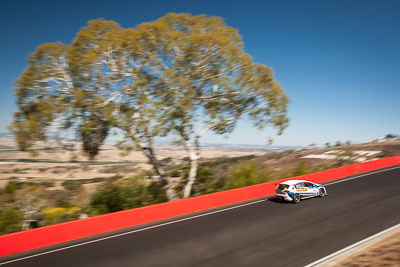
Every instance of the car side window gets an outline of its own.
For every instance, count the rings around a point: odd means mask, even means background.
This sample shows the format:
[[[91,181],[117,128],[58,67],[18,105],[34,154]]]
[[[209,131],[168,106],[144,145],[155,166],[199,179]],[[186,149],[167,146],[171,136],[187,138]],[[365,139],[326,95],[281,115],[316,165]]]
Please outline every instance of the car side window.
[[[314,186],[310,183],[304,183],[306,187],[310,187],[309,188]]]

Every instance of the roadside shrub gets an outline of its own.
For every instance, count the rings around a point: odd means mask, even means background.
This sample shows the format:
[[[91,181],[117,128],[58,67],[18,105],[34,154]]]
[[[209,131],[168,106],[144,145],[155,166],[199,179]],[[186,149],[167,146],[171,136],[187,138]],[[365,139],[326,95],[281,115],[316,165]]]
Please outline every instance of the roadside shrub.
[[[75,192],[79,192],[83,190],[82,182],[81,181],[77,181],[67,180],[62,183],[62,186],[67,190]]]
[[[316,172],[326,170],[332,168],[332,164],[322,163],[321,163],[317,165],[313,168],[312,172]]]
[[[105,181],[107,178],[101,177],[97,177],[92,179],[87,179],[83,182],[86,183],[96,183]]]
[[[72,207],[66,208],[64,207],[46,208],[42,211],[44,215],[44,221],[45,225],[50,225],[73,220],[78,219],[81,210],[79,207],[73,206]]]
[[[264,179],[260,178],[260,176],[258,172],[258,165],[254,163],[244,163],[246,164],[239,165],[228,177],[227,184],[226,182],[225,189],[230,189],[242,187],[256,184],[260,183],[264,181]]]
[[[180,174],[178,169],[173,169],[175,170],[172,170],[169,174],[170,177],[180,177]]]
[[[23,215],[21,211],[17,209],[13,208],[6,208],[8,209],[0,210],[0,234],[6,234],[19,231],[21,230]]]
[[[211,167],[227,163],[230,164],[236,163],[239,161],[249,160],[255,158],[255,155],[245,155],[247,156],[234,157],[230,158],[228,157],[210,161],[204,162],[199,165],[204,166],[206,166]]]
[[[211,193],[221,191],[223,190],[224,183],[223,179],[214,176],[211,168],[206,166],[199,166],[198,170],[197,171],[197,177],[194,184],[192,188],[191,195],[193,196]]]
[[[10,194],[14,193],[17,188],[17,185],[15,183],[11,182],[9,182],[6,186],[4,190],[6,193]]]
[[[292,176],[298,176],[307,174],[313,172],[311,171],[310,171],[306,163],[307,162],[302,161],[298,163],[298,164],[293,171]]]
[[[92,215],[109,213],[158,203],[167,201],[160,183],[155,181],[147,183],[142,179],[138,178],[134,178],[126,181],[107,182],[100,186],[92,196],[90,204],[91,212]]]

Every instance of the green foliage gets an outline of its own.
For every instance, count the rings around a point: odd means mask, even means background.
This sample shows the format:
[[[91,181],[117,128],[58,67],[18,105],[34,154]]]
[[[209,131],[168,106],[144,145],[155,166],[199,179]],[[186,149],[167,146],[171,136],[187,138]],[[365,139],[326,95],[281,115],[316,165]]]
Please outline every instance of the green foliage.
[[[216,177],[213,173],[211,168],[207,166],[200,165],[197,171],[197,177],[193,186],[192,191],[192,195],[195,195],[194,196],[222,191],[224,186],[224,180],[219,177]]]
[[[12,208],[5,208],[7,209],[0,210],[0,234],[5,234],[20,231],[22,226],[23,215],[18,209]]]
[[[225,189],[230,189],[242,187],[257,184],[265,181],[262,179],[258,171],[258,165],[254,163],[244,163],[235,168],[235,169],[228,177],[228,179],[225,185]]]
[[[88,156],[90,160],[94,160],[94,159],[99,152],[100,151],[100,147],[103,143],[109,132],[112,123],[104,119],[104,114],[99,114],[93,113],[89,116],[85,117],[84,122],[80,125],[79,132],[82,143],[83,150]]]
[[[9,194],[10,194],[14,193],[17,188],[17,185],[14,183],[13,182],[9,182],[6,186],[5,188],[5,192]]]
[[[173,162],[173,158],[171,157],[167,157],[159,161],[163,164],[168,164]]]
[[[227,164],[234,164],[240,161],[247,160],[249,160],[255,158],[255,155],[245,155],[247,156],[233,157],[228,157],[206,162],[200,164],[200,166],[207,167],[213,167],[218,165]]]
[[[173,169],[173,170],[169,172],[169,176],[172,177],[179,177],[180,175],[180,173],[178,169]]]
[[[37,187],[52,187],[54,186],[54,182],[50,181],[43,181],[39,182],[29,181],[19,181],[17,182],[12,182],[17,188],[18,189],[24,186],[31,186],[32,188]]]
[[[82,181],[76,180],[78,181],[67,180],[62,183],[62,186],[66,189],[70,191],[77,192],[83,190]]]
[[[304,175],[310,173],[311,173],[311,172],[308,167],[306,162],[302,161],[301,162],[300,161],[294,170],[292,174],[292,176],[297,176]]]
[[[256,157],[253,155],[248,155],[244,156],[236,157],[228,158],[228,157],[204,162],[200,163],[197,170],[196,179],[191,190],[191,194],[195,196],[205,194],[222,191],[230,188],[226,187],[225,185],[229,179],[228,180],[229,173],[226,172],[229,166],[240,164],[240,162],[250,160]],[[171,171],[170,174],[181,174],[178,176],[183,176],[184,178],[175,188],[176,191],[181,191],[186,181],[189,170],[189,165],[181,165]],[[260,179],[260,181],[264,181],[264,179]],[[257,174],[262,174],[257,171]]]
[[[191,150],[187,144],[191,142],[195,144],[195,150],[199,150],[198,141],[207,130],[222,135],[234,130],[237,121],[241,118],[251,121],[257,129],[272,125],[281,134],[288,124],[287,111],[289,100],[280,84],[275,80],[272,68],[256,62],[244,51],[244,42],[236,29],[228,26],[222,18],[212,16],[169,13],[155,21],[141,24],[134,28],[123,28],[116,22],[99,19],[90,21],[77,34],[71,45],[52,43],[40,45],[29,57],[29,65],[16,82],[15,93],[17,97],[18,109],[10,128],[22,150],[28,150],[37,141],[46,139],[51,124],[55,121],[59,122],[58,131],[73,129],[89,159],[93,160],[99,152],[101,146],[113,127],[119,128],[138,150],[143,151],[159,174],[164,173],[154,156],[153,136],[178,135],[187,150]],[[202,129],[195,131],[196,125],[203,125]],[[164,185],[169,182],[160,175]],[[169,199],[175,198],[169,191]]]
[[[397,138],[400,136],[393,134],[388,134],[383,138],[387,140],[392,140]]]
[[[395,156],[396,156],[398,155],[388,152],[384,153],[381,157],[380,155],[380,158],[387,158]]]
[[[268,159],[273,159],[277,160],[281,159],[284,155],[284,154],[285,153],[281,152],[278,153],[275,152],[273,153],[268,154]]]
[[[313,170],[309,173],[313,172],[317,172],[325,170],[330,169],[332,168],[332,164],[325,163],[321,163],[317,165],[312,169]]]
[[[22,151],[26,151],[32,146],[35,141],[45,140],[46,129],[50,124],[53,118],[54,103],[52,98],[37,100],[23,104],[22,98],[29,98],[25,93],[21,92],[27,90],[22,81],[16,83],[22,85],[17,93],[17,97],[20,94],[19,102],[21,109],[14,114],[15,119],[13,123],[9,126],[9,130],[14,134],[19,147]],[[24,75],[21,79],[25,79]]]
[[[92,196],[90,206],[92,210],[92,214],[102,214],[124,210],[163,202],[167,200],[163,191],[161,184],[158,182],[145,183],[143,180],[135,178],[127,181],[107,182],[100,186]]]
[[[140,174],[135,176],[135,178],[151,178],[151,177],[156,175],[155,171],[153,170],[146,170],[148,171],[144,171]]]
[[[44,215],[44,221],[45,225],[50,225],[69,221],[78,219],[80,214],[81,209],[79,207],[73,206],[71,207],[61,207],[49,208],[45,208],[42,212]]]
[[[0,154],[13,153],[18,153],[21,151],[19,150],[0,150]]]
[[[108,186],[103,186],[98,190],[95,193],[92,198],[91,205],[93,207],[101,214],[106,213],[118,211],[130,208],[131,203],[128,199],[129,195],[131,192],[125,188],[119,185],[106,184]]]

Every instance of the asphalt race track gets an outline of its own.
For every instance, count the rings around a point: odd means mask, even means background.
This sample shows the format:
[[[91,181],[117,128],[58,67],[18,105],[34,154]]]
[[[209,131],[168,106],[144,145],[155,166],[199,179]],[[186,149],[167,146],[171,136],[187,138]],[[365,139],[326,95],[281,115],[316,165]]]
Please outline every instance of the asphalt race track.
[[[216,213],[112,238],[9,263],[1,266],[54,266],[58,267],[87,266],[202,266],[303,266],[392,226],[400,223],[400,169],[398,165],[397,168],[333,184],[327,186],[328,196],[323,198],[315,198],[304,200],[297,204],[276,202],[268,200]],[[15,259],[15,255],[0,259],[2,263]]]

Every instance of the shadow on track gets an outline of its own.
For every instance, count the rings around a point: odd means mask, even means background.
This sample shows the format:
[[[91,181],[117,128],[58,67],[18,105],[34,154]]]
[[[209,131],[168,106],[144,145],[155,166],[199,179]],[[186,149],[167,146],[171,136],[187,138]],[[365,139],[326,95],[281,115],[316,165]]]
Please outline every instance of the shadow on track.
[[[289,204],[293,205],[293,203],[288,201],[280,200],[276,198],[274,197],[276,196],[269,196],[271,197],[267,197],[266,200],[267,201],[271,202],[275,204],[281,204],[286,205],[284,204]]]

